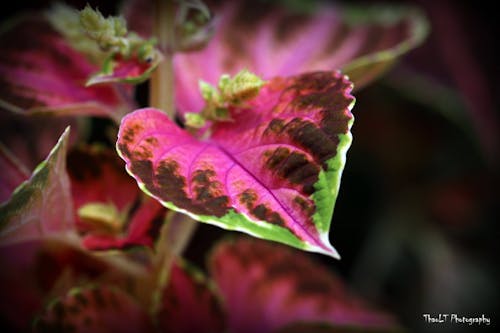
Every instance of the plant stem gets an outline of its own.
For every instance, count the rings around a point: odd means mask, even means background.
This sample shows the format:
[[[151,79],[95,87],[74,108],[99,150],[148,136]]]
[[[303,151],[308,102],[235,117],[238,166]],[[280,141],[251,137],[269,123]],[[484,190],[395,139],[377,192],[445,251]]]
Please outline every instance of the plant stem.
[[[175,20],[176,8],[174,0],[155,0],[154,33],[157,38],[160,49],[164,55],[164,59],[153,74],[150,81],[150,106],[162,109],[173,120],[175,116],[175,82],[173,59],[175,48]],[[154,319],[160,309],[163,290],[168,282],[171,269],[176,257],[180,256],[189,242],[198,224],[186,215],[170,212],[167,220],[162,226],[157,244],[156,253],[153,263],[152,279],[154,279],[152,293],[150,300],[150,309]]]
[[[164,56],[164,60],[159,65],[155,72],[152,74],[150,82],[150,106],[162,109],[172,120],[175,115],[175,93],[173,60],[175,37],[175,5],[173,0],[156,0],[154,14],[154,33],[158,40],[158,45]]]

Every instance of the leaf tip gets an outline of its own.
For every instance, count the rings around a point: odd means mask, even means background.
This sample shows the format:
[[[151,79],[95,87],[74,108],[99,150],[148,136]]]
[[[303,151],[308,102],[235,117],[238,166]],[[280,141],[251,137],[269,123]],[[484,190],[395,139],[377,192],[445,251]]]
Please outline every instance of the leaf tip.
[[[310,249],[310,251],[315,252],[326,255],[335,259],[340,260],[341,260],[341,257],[337,250],[332,246],[327,238],[323,237],[321,246],[314,246],[314,247]]]

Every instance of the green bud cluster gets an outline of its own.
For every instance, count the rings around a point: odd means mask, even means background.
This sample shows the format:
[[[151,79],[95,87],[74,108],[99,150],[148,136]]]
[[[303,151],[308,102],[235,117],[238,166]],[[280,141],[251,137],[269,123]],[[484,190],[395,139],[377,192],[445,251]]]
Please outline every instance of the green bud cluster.
[[[244,69],[231,78],[228,74],[222,75],[216,88],[205,81],[200,81],[199,85],[202,96],[205,101],[205,108],[199,113],[187,113],[185,116],[187,127],[199,128],[204,127],[207,121],[231,121],[229,107],[243,107],[245,103],[257,96],[261,88],[266,83],[261,78],[245,69]]]
[[[97,9],[93,9],[88,3],[83,10],[79,11],[71,7],[61,3],[56,3],[46,12],[46,16],[54,28],[65,37],[66,40],[77,50],[85,54],[96,63],[103,63],[109,56],[118,54],[126,58],[136,53],[140,61],[151,62],[155,55],[155,48],[156,40],[153,38],[145,40],[136,34],[128,31],[125,19],[121,16],[110,16],[106,17]]]
[[[155,40],[144,40],[134,33],[129,33],[127,27],[125,19],[121,16],[112,16],[104,17],[98,9],[94,9],[88,5],[80,12],[79,21],[84,31],[91,39],[95,41],[102,50],[106,52],[117,53],[125,57],[129,57],[134,52],[138,52],[139,60],[148,61],[153,57]]]
[[[99,47],[84,31],[80,23],[79,16],[80,18],[80,11],[62,3],[55,3],[45,14],[48,20],[54,29],[64,36],[66,40],[70,43],[73,48],[86,55],[95,63],[101,63],[106,56],[106,54]]]

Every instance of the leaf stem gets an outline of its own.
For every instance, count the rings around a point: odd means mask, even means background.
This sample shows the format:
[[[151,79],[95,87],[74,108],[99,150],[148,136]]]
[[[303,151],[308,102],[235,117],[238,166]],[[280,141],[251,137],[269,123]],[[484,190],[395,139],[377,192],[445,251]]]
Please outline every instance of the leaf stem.
[[[158,40],[158,45],[164,56],[164,60],[159,65],[152,75],[150,82],[150,106],[162,109],[172,120],[175,115],[175,93],[173,59],[174,54],[175,32],[175,5],[174,0],[155,0],[154,21],[154,34]]]
[[[158,44],[165,57],[153,74],[150,81],[150,106],[161,109],[173,120],[175,116],[175,81],[173,59],[175,48],[175,22],[176,8],[174,0],[155,0],[154,23],[154,33],[158,40]],[[180,256],[189,242],[198,224],[186,215],[170,212],[170,215],[162,227],[157,245],[155,258],[153,258],[153,288],[150,300],[150,310],[154,319],[160,309],[163,291],[168,282],[171,269],[176,257]]]

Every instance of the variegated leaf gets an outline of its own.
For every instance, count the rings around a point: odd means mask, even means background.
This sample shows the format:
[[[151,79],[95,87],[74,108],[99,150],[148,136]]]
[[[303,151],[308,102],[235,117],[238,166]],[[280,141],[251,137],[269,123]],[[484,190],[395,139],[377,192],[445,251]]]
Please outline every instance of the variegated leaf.
[[[353,121],[351,110],[355,99],[350,95],[352,84],[338,72],[315,72],[288,78],[276,78],[269,81],[261,90],[258,96],[244,106],[230,109],[233,122],[215,123],[212,137],[202,141],[180,128],[162,112],[151,108],[138,110],[123,118],[116,149],[126,162],[127,169],[144,191],[159,200],[168,208],[185,213],[197,220],[232,230],[239,230],[255,236],[288,244],[302,249],[339,257],[329,241],[329,227],[347,151],[351,141],[350,127]]]

